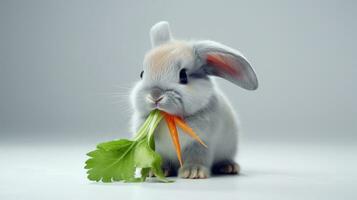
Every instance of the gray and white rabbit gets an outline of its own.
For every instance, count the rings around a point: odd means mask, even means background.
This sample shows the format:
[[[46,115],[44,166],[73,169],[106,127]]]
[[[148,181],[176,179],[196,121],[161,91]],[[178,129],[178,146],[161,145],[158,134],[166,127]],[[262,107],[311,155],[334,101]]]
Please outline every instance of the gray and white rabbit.
[[[258,87],[257,77],[253,69],[247,60],[239,51],[213,41],[183,41],[173,39],[168,22],[159,22],[151,28],[150,33],[152,48],[145,56],[143,64],[143,70],[140,75],[141,79],[134,87],[130,96],[134,111],[132,118],[133,132],[137,131],[138,127],[142,124],[152,110],[157,109],[182,117],[208,146],[207,149],[179,130],[180,143],[182,148],[183,166],[179,165],[166,123],[161,121],[155,133],[156,151],[164,158],[162,167],[166,176],[178,175],[183,178],[208,178],[211,173],[228,174],[239,174],[240,167],[234,160],[237,148],[238,138],[238,121],[229,102],[218,88],[210,76],[216,76],[224,78],[245,89],[254,90]]]

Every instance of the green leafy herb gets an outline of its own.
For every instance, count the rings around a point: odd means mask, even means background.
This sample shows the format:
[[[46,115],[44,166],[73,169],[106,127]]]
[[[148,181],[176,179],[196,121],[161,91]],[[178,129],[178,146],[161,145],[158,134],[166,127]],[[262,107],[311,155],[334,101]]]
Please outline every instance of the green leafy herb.
[[[139,182],[145,181],[150,172],[151,171],[161,182],[172,182],[166,179],[161,168],[162,159],[155,151],[155,144],[153,134],[160,121],[165,118],[179,161],[182,167],[182,163],[181,149],[176,124],[186,133],[202,145],[207,148],[207,146],[191,128],[186,124],[184,120],[177,116],[172,115],[158,110],[154,110],[150,114],[145,122],[140,128],[134,140],[130,140],[124,139],[106,142],[97,145],[97,149],[87,154],[91,158],[87,160],[85,168],[88,169],[88,179],[95,181],[111,182],[114,181]],[[135,173],[138,168],[142,171],[140,177],[136,177]]]
[[[110,182],[115,181],[138,182],[145,181],[150,171],[162,182],[170,182],[164,175],[161,166],[162,160],[159,154],[155,152],[154,131],[163,117],[159,110],[155,110],[150,113],[148,118],[140,128],[134,140],[130,140],[124,139],[106,142],[98,145],[96,150],[92,151],[87,154],[90,158],[86,162],[85,170],[87,168],[88,179],[95,181]],[[135,173],[136,169],[141,169],[141,177],[135,177]]]

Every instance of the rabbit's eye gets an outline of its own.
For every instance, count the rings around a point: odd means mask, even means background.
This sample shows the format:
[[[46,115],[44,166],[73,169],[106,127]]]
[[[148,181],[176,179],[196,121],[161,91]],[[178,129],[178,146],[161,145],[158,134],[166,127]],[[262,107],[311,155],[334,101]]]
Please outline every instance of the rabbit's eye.
[[[144,72],[145,71],[141,71],[140,76],[141,80],[142,79]]]
[[[187,76],[186,69],[181,69],[179,75],[180,80],[180,84],[187,84],[188,82]]]

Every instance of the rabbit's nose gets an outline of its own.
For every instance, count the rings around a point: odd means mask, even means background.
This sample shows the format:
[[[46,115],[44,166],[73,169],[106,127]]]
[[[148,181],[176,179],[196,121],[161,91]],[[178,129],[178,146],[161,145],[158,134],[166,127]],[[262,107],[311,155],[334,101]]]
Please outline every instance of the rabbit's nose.
[[[163,94],[162,90],[159,88],[153,88],[151,91],[150,95],[152,99],[155,103],[157,103],[163,99],[162,93]]]

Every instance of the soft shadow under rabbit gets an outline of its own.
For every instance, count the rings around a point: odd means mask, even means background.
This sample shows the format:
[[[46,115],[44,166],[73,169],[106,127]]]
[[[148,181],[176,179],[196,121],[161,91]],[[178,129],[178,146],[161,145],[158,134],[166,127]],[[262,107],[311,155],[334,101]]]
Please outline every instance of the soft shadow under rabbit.
[[[173,39],[167,22],[159,22],[152,27],[150,32],[152,48],[145,56],[143,64],[143,70],[140,75],[141,79],[135,86],[131,94],[131,100],[134,110],[132,120],[134,133],[153,109],[159,109],[172,114],[180,116],[190,125],[208,146],[207,149],[184,134],[180,134],[180,142],[183,150],[182,154],[184,163],[180,168],[175,151],[172,147],[169,131],[165,123],[161,123],[156,130],[155,137],[156,150],[163,158],[163,168],[166,176],[175,175],[184,178],[208,178],[211,173],[226,174],[239,174],[240,167],[234,160],[237,148],[239,125],[234,112],[229,102],[218,88],[210,76],[216,76],[226,79],[243,88],[254,91],[258,86],[256,74],[248,61],[239,51],[213,41],[183,41]]]

